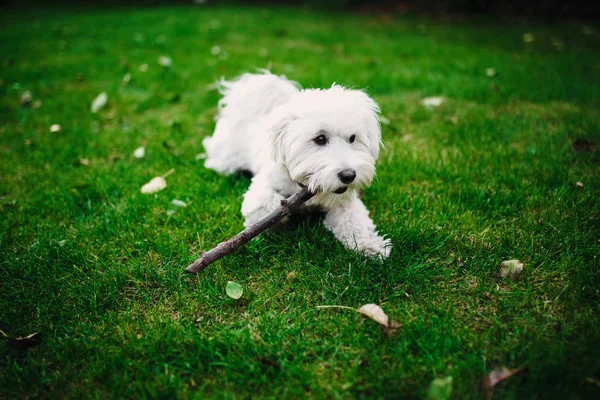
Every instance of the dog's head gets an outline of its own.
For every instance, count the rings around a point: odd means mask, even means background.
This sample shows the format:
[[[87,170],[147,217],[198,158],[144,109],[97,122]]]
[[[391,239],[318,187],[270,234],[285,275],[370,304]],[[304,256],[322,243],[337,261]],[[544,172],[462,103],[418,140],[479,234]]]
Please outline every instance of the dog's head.
[[[346,192],[354,192],[363,187],[369,186],[375,174],[375,162],[379,154],[381,142],[381,133],[378,115],[379,107],[368,95],[359,90],[351,90],[334,84],[331,89],[323,90],[313,89],[301,91],[273,112],[270,125],[272,157],[286,167],[292,179],[315,192],[342,194]]]

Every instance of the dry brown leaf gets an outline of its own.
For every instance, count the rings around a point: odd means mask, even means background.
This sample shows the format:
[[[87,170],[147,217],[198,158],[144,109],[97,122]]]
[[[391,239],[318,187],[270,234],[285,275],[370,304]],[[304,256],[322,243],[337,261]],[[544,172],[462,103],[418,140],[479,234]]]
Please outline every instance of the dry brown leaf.
[[[485,390],[488,399],[491,399],[493,392],[494,387],[499,383],[507,379],[524,370],[526,368],[520,368],[511,370],[505,367],[500,367],[483,376],[482,381],[484,391]]]
[[[27,107],[31,106],[32,100],[32,96],[30,92],[28,91],[26,91],[22,93],[20,97],[20,102],[23,107]]]
[[[394,321],[389,321],[389,317],[385,313],[381,307],[375,304],[366,304],[357,309],[348,306],[332,305],[317,306],[317,308],[323,309],[326,308],[335,308],[352,310],[360,313],[386,328],[386,334],[392,334],[396,332],[401,326],[400,322]]]
[[[368,304],[361,306],[357,311],[361,313],[384,327],[389,328],[389,318],[382,309],[382,308],[375,304]]]
[[[500,266],[500,270],[497,275],[502,278],[508,277],[513,278],[520,274],[523,269],[523,263],[518,260],[514,259],[515,260],[511,260],[503,261]]]
[[[579,138],[574,141],[572,145],[573,149],[577,152],[592,152],[594,151],[596,147],[596,143],[588,139],[583,138]]]
[[[8,341],[12,346],[24,349],[37,346],[41,343],[41,335],[39,332],[28,335],[29,336],[14,338],[8,337],[4,332],[0,330],[3,336],[7,338]]]

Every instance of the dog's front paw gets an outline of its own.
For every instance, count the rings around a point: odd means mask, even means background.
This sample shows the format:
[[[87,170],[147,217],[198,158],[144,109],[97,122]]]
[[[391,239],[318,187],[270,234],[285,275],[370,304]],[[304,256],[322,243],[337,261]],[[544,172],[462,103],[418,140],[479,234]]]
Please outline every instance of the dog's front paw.
[[[378,236],[370,240],[362,243],[358,246],[358,250],[365,255],[371,257],[378,257],[383,259],[387,259],[390,255],[393,246],[390,239],[385,239]]]

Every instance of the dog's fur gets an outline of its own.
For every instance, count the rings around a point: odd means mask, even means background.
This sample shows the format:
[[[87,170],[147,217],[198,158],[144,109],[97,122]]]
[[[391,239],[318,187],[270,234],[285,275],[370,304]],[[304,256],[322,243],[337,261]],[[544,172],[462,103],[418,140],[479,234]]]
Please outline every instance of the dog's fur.
[[[329,89],[300,89],[299,84],[266,72],[259,74],[245,74],[232,81],[222,81],[220,87],[223,98],[219,101],[216,127],[212,136],[202,141],[208,155],[204,166],[224,174],[247,170],[254,175],[250,186],[244,197],[242,209],[246,227],[263,218],[280,205],[281,200],[298,191],[302,185],[317,193],[305,206],[326,212],[324,223],[346,247],[367,255],[387,258],[391,250],[391,242],[378,234],[366,208],[358,197],[359,190],[370,185],[375,173],[375,162],[379,154],[381,142],[378,105],[366,94],[359,90],[350,90],[335,84]],[[355,178],[351,182],[343,183],[340,172],[354,170]]]

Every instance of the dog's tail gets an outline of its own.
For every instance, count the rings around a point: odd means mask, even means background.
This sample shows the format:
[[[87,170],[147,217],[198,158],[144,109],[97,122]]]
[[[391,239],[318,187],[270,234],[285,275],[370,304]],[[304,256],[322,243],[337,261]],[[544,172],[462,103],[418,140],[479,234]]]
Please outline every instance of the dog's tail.
[[[218,114],[216,119],[232,117],[236,119],[252,119],[267,114],[275,107],[286,102],[289,98],[300,90],[301,86],[296,82],[288,80],[285,76],[280,76],[274,75],[267,70],[261,70],[259,74],[246,73],[231,81],[227,81],[222,78],[219,83],[218,89],[223,96],[218,103]]]

